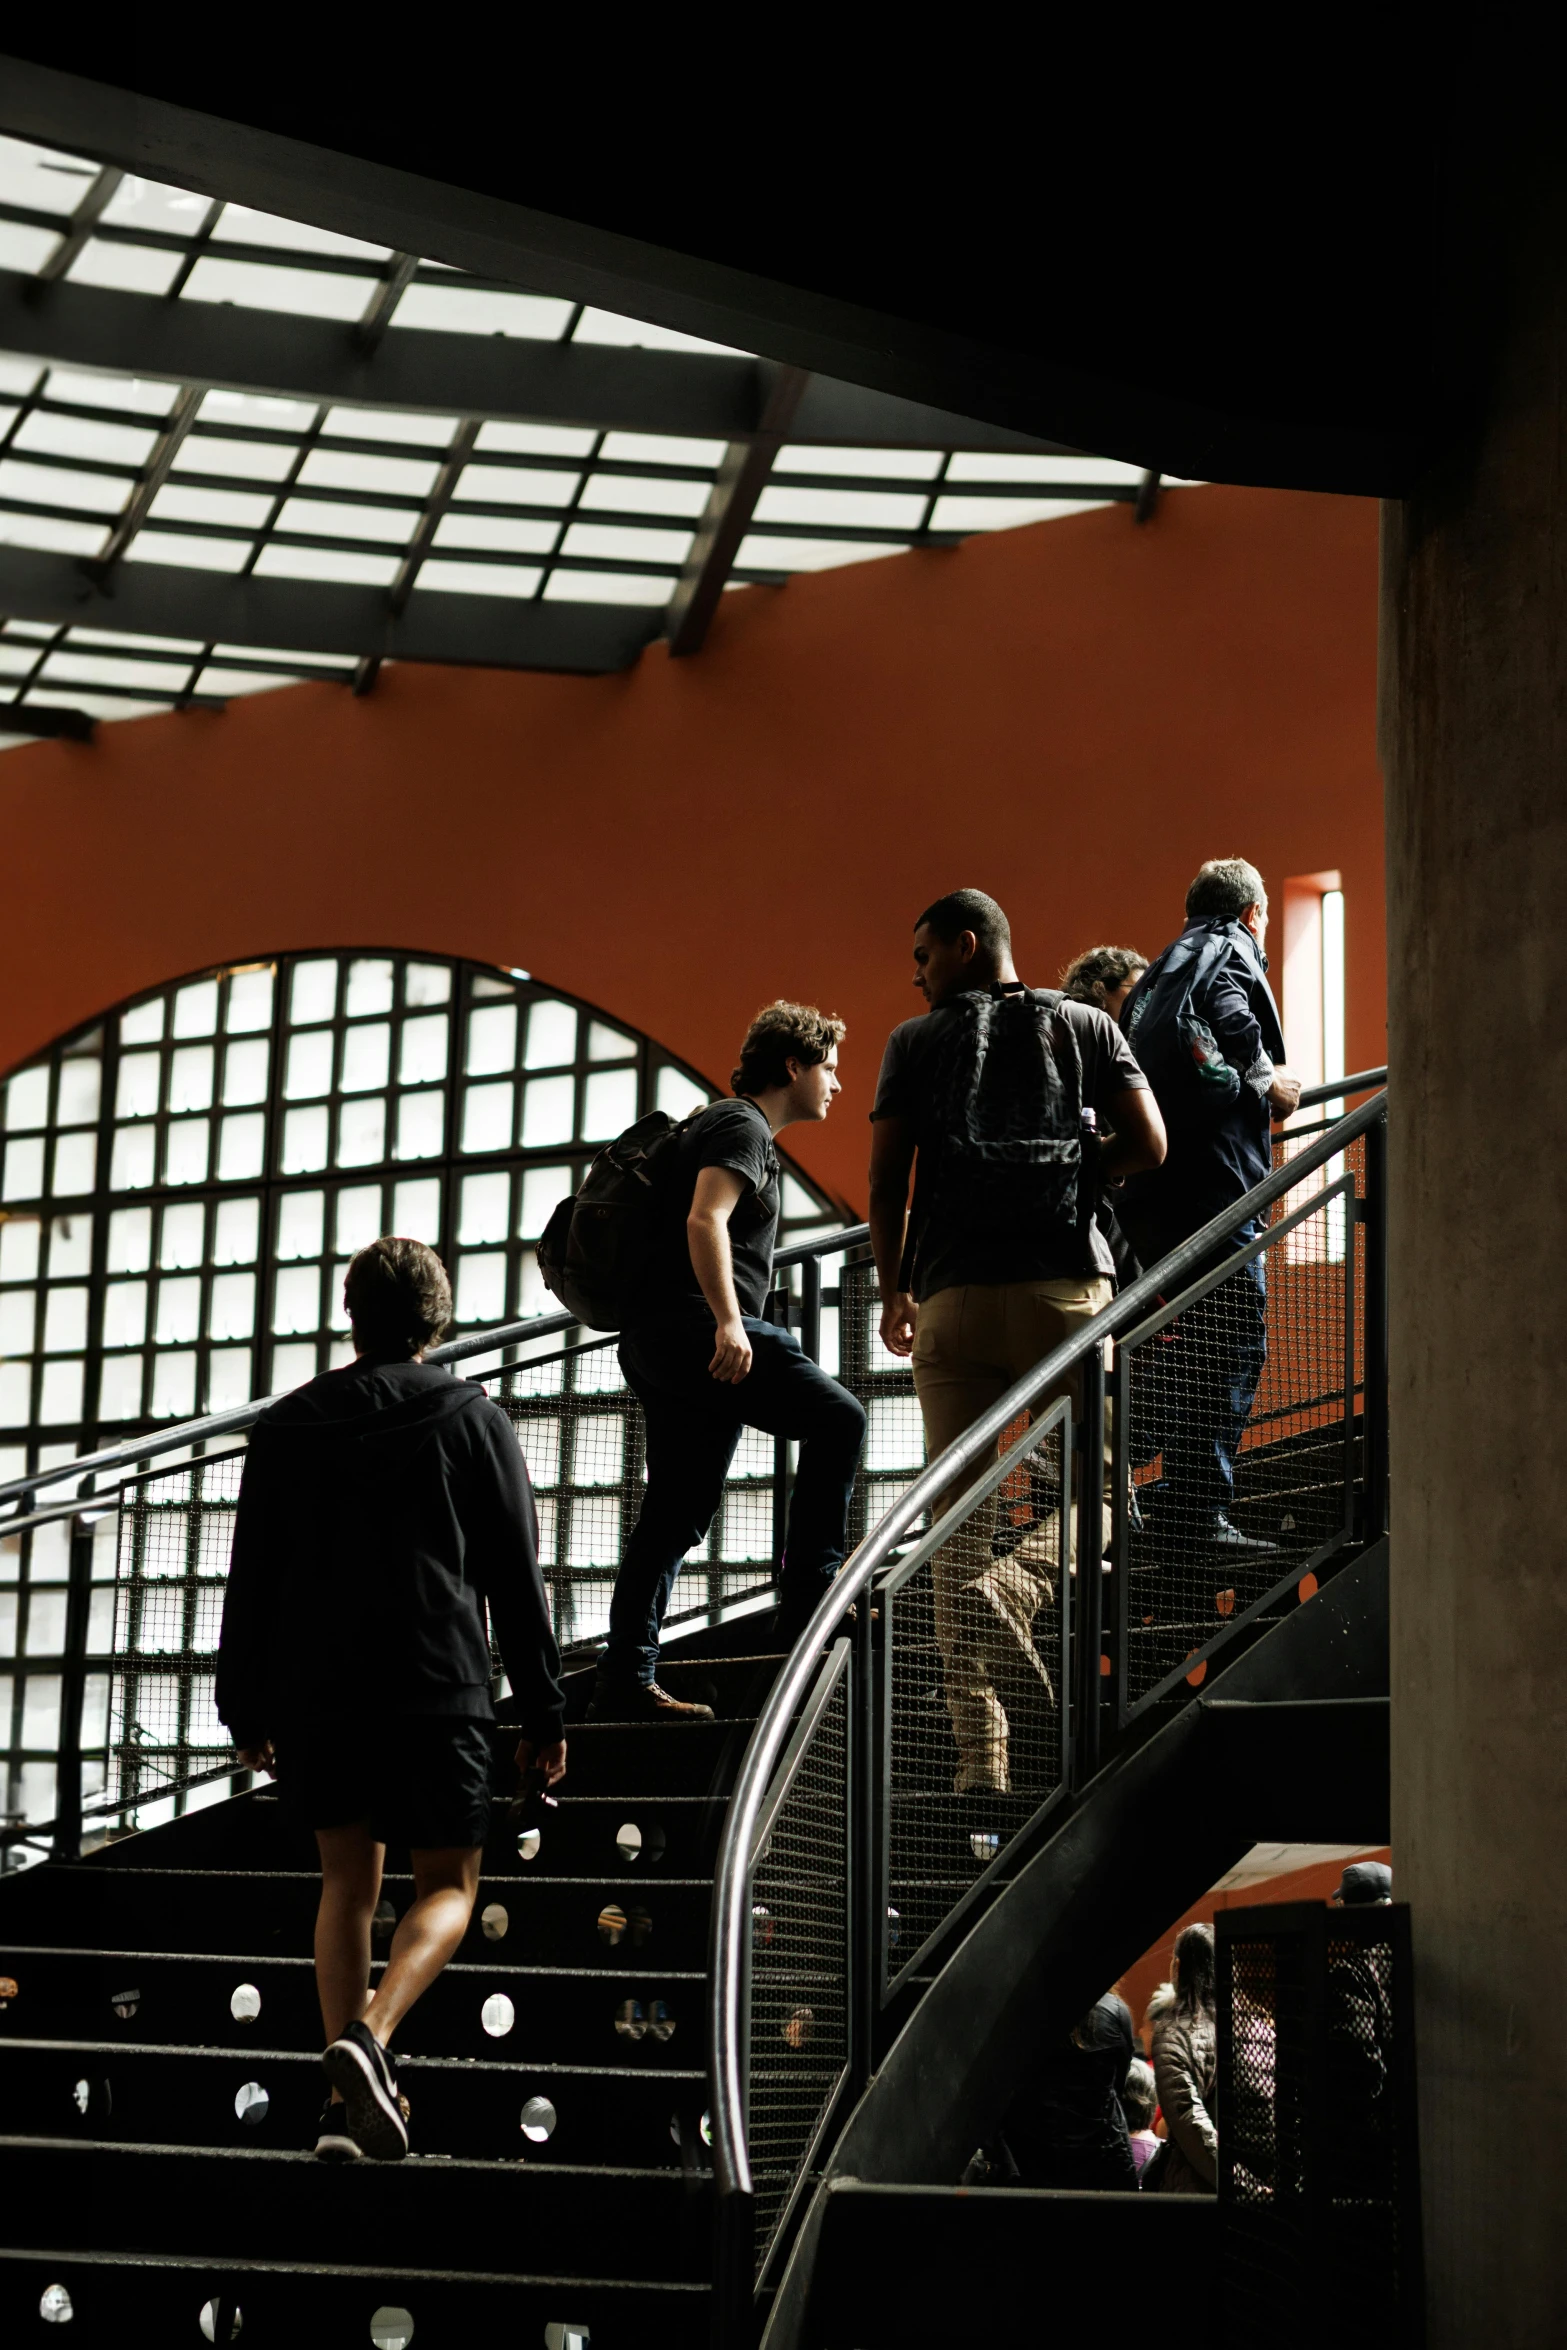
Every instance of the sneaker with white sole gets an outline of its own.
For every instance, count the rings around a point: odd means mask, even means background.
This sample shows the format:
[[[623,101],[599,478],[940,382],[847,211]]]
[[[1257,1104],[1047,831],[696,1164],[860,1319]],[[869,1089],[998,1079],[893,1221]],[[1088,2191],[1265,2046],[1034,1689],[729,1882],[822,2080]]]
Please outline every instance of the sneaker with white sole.
[[[361,2149],[349,2132],[347,2124],[347,2111],[345,2103],[328,2098],[322,2109],[314,2151],[316,2159],[338,2162],[360,2159]]]
[[[345,2109],[347,2134],[364,2154],[378,2160],[399,2160],[408,2152],[408,2130],[398,2093],[394,2062],[362,2021],[355,2021],[325,2050],[322,2061],[330,2085],[338,2091]]]

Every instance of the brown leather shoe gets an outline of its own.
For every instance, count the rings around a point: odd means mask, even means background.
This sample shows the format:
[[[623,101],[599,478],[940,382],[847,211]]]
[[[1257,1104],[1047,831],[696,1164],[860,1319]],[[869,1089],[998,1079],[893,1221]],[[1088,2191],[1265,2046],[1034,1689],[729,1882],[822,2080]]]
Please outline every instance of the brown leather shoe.
[[[606,1681],[602,1676],[596,1676],[593,1693],[587,1712],[587,1720],[601,1722],[681,1721],[705,1721],[714,1719],[713,1710],[709,1705],[681,1701],[672,1696],[655,1681],[645,1684]]]

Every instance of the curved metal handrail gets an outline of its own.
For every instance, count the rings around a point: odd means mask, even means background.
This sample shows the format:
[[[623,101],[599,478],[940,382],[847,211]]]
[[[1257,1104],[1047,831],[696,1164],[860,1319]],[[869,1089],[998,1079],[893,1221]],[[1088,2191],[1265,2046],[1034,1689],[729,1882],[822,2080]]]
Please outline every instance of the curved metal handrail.
[[[248,1430],[279,1397],[274,1395],[180,1423],[87,1456],[79,1456],[0,1485],[0,1511],[53,1484],[129,1467],[164,1453]],[[580,1325],[572,1314],[559,1312],[495,1326],[430,1349],[424,1360],[440,1366],[567,1332]],[[868,1240],[869,1225],[860,1224],[776,1251],[774,1266],[785,1267],[848,1250]],[[29,1528],[78,1512],[81,1503],[48,1514],[23,1508],[0,1514],[0,1527],[26,1522]]]
[[[1383,1116],[1386,1094],[1380,1092],[1331,1127],[1133,1282],[1105,1309],[1045,1357],[919,1475],[866,1536],[828,1588],[774,1683],[748,1743],[730,1803],[715,1875],[709,1955],[711,2108],[715,2181],[720,2195],[753,2193],[744,2121],[742,2004],[749,1862],[765,1797],[826,1638],[848,1606],[859,1600],[920,1516],[962,1472],[992,1453],[1003,1432],[1105,1339],[1118,1336],[1217,1247],[1354,1141]],[[1336,1081],[1330,1092],[1359,1089],[1359,1080]]]

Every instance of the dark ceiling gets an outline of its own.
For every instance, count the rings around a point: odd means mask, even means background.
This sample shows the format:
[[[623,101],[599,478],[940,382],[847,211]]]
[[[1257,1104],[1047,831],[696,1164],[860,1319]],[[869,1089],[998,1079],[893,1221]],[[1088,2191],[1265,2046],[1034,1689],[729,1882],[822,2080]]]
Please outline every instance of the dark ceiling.
[[[737,27],[624,25],[466,42],[454,24],[450,56],[367,32],[340,55],[258,35],[240,57],[215,25],[151,47],[126,29],[11,31],[0,86],[0,128],[436,258],[618,308],[785,361],[1179,475],[1380,494],[1406,490],[1453,430],[1456,397],[1429,344],[1436,205],[1431,126],[1398,11],[1362,12],[1347,43],[1318,25],[1311,54],[1251,55],[1196,17],[1170,18],[1154,41],[1125,18],[1061,40],[999,24],[883,26],[874,51]]]

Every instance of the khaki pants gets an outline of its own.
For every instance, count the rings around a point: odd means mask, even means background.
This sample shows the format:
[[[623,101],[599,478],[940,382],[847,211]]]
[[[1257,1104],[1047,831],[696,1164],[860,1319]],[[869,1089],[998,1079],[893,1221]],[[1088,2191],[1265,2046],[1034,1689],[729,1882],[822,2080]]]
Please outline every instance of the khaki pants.
[[[991,1556],[997,1508],[993,1497],[977,1508],[932,1560],[936,1636],[943,1660],[946,1699],[958,1750],[955,1791],[1010,1790],[1014,1779],[1039,1776],[1054,1695],[1031,1634],[1032,1619],[1053,1595],[1048,1566],[1056,1558],[1072,1561],[1072,1530],[1064,1528],[1058,1542],[1054,1520],[1033,1528],[1008,1558]],[[912,1371],[930,1460],[970,1427],[1014,1382],[1112,1300],[1109,1280],[1097,1278],[966,1286],[942,1290],[919,1307]],[[952,1510],[989,1466],[983,1459],[937,1498],[937,1515]],[[1107,1414],[1104,1447],[1105,1540],[1110,1527],[1111,1449]],[[1062,1392],[1078,1399],[1081,1382],[1069,1378],[1040,1398],[1039,1413]],[[1033,1765],[1011,1743],[1024,1730]]]

